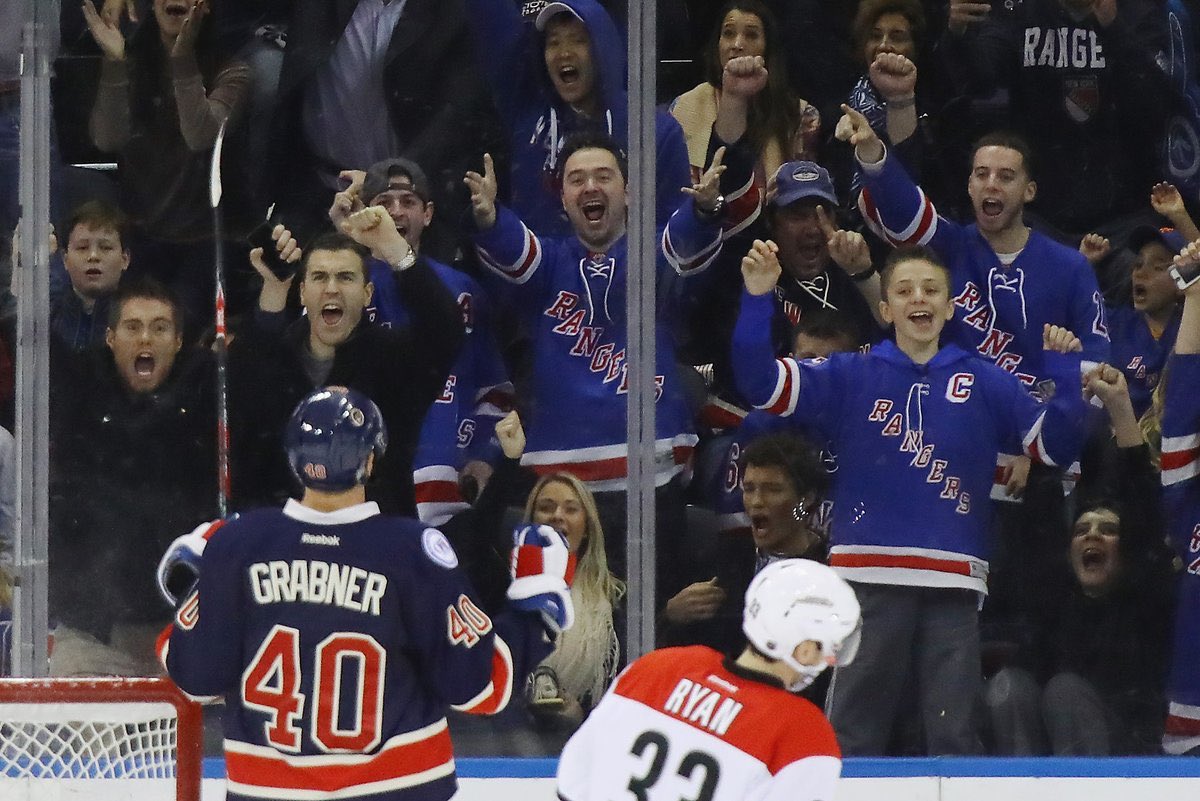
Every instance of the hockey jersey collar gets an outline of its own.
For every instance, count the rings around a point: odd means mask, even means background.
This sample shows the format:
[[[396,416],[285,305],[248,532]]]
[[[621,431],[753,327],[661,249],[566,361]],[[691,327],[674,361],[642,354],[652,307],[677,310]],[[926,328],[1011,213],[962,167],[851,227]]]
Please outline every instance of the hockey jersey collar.
[[[732,674],[750,680],[787,690],[782,680],[772,674],[751,669],[744,667],[736,662],[732,657],[725,656],[722,661],[723,667]]]
[[[955,344],[944,344],[930,361],[924,365],[916,365],[909,356],[899,349],[894,340],[888,339],[872,347],[870,353],[898,366],[908,367],[926,372],[944,367],[961,360],[974,358],[970,353]]]
[[[379,514],[380,510],[376,502],[371,501],[351,506],[329,513],[319,511],[303,505],[294,499],[289,499],[282,510],[285,515],[298,521],[315,525],[337,525],[358,522]]]

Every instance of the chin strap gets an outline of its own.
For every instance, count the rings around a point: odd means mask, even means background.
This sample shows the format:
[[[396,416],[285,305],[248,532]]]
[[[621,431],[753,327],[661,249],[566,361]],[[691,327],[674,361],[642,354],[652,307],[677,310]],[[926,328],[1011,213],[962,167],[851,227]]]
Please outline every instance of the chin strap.
[[[791,692],[795,693],[800,692],[809,687],[826,668],[826,663],[823,661],[815,665],[803,665],[789,661],[789,666],[799,671],[799,676],[796,681],[789,685],[787,689]]]

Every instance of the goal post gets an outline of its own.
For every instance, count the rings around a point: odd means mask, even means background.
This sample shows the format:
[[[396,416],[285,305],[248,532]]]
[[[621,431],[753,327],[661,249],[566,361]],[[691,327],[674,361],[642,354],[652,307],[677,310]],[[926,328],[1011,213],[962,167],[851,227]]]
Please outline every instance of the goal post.
[[[0,797],[6,801],[43,801],[73,799],[100,801],[116,799],[199,801],[203,745],[201,708],[182,694],[167,678],[81,678],[77,679],[0,679]]]

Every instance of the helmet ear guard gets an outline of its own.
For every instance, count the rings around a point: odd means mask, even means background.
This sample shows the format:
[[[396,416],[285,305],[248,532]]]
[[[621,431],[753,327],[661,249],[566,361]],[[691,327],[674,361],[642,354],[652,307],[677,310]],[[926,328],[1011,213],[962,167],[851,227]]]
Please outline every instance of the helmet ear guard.
[[[387,448],[386,426],[380,410],[366,395],[344,387],[326,387],[312,391],[298,404],[291,417],[285,435],[285,447],[292,472],[304,487],[324,491],[343,491],[367,482],[370,458],[379,459]]]
[[[768,657],[782,662],[799,674],[801,678],[788,688],[795,692],[807,686],[829,665],[849,665],[856,656],[861,639],[861,611],[852,588],[829,567],[809,560],[789,559],[770,564],[756,575],[747,590],[742,629],[751,644]],[[801,643],[812,640],[820,646],[822,656],[815,665],[804,665],[795,660],[795,650]]]

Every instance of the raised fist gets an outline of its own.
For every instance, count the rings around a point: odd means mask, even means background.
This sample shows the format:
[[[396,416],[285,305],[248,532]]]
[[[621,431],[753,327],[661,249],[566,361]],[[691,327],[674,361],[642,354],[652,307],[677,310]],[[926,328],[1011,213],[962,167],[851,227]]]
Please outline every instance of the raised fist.
[[[1046,323],[1043,329],[1043,346],[1044,350],[1062,353],[1082,352],[1082,342],[1074,333],[1067,328]]]
[[[867,69],[870,81],[885,99],[890,102],[914,97],[917,76],[917,66],[908,58],[898,53],[879,53]]]
[[[739,56],[729,60],[724,67],[722,77],[722,91],[748,99],[762,91],[767,85],[768,75],[763,56]]]
[[[1101,235],[1096,233],[1088,233],[1081,240],[1079,251],[1093,266],[1107,256],[1111,250],[1111,244],[1109,240]]]
[[[971,25],[983,21],[989,15],[991,8],[990,2],[975,2],[971,0],[950,0],[948,11],[948,27],[954,34],[961,34]]]
[[[1122,371],[1108,364],[1099,364],[1082,377],[1084,396],[1088,401],[1097,396],[1106,408],[1123,397],[1128,398],[1128,386],[1127,381]]]

